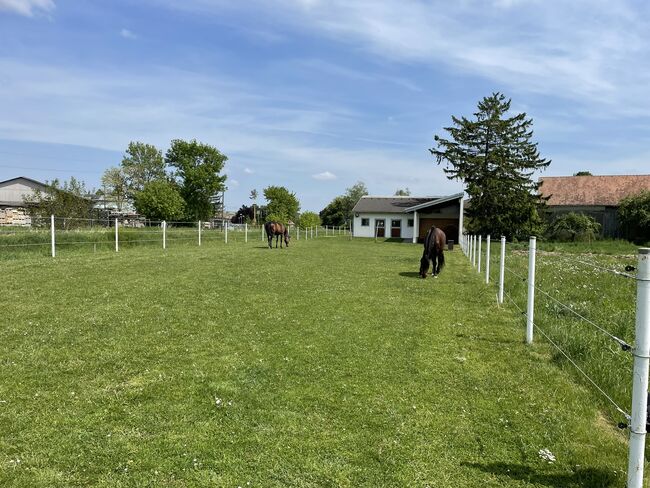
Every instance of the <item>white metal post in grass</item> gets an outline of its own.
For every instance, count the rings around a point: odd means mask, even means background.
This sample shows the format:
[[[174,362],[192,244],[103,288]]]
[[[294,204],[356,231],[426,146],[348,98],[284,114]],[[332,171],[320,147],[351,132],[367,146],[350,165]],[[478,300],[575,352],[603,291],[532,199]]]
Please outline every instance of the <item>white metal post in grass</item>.
[[[313,239],[314,237],[313,227],[314,226],[310,227],[310,239]]]
[[[481,269],[481,261],[482,253],[481,249],[482,245],[482,237],[480,234],[478,237],[478,244],[477,263],[477,271],[480,275]]]
[[[529,242],[529,253],[528,276],[528,288],[527,311],[526,343],[530,345],[533,341],[534,311],[535,289],[535,266],[536,244],[536,237],[531,235]]]
[[[498,303],[501,304],[503,303],[504,295],[504,287],[505,265],[505,260],[506,240],[505,236],[501,236],[501,246],[500,261],[499,278],[499,282]]]
[[[261,241],[264,241],[264,227],[265,226],[261,225]]]
[[[491,236],[488,234],[486,238],[486,259],[485,266],[486,280],[486,284],[489,284],[490,274],[489,276],[490,270],[490,242]]]
[[[198,245],[201,246],[201,222],[199,219],[198,224]]]
[[[54,215],[51,215],[51,256],[54,257],[56,256],[55,237],[55,219]]]
[[[647,414],[647,400],[650,354],[650,248],[641,248],[638,252],[636,317],[634,357],[632,407],[630,425],[629,452],[627,484],[627,488],[642,488],[643,483],[644,460]]]
[[[472,235],[472,266],[476,266],[476,236],[474,235]]]
[[[118,252],[119,252],[119,245],[118,228],[119,224],[118,222],[118,218],[115,218],[115,251]]]
[[[245,224],[245,243],[249,242],[248,241],[248,226],[246,222]]]
[[[305,240],[309,239],[308,238],[308,229],[306,226],[305,231]]]
[[[227,245],[228,241],[228,221],[225,222],[224,231],[224,241]]]
[[[162,224],[163,235],[163,239],[162,243],[163,245],[163,249],[166,249],[166,221],[163,221]]]
[[[300,240],[300,229],[298,225],[296,228],[296,236],[297,240]]]
[[[319,227],[317,225],[315,228],[315,235],[317,239],[318,237],[318,231]]]

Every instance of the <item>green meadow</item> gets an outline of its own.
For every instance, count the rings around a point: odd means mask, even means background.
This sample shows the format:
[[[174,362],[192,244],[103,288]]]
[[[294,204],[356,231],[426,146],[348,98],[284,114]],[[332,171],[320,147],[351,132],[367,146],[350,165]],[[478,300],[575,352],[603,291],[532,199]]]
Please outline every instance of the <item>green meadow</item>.
[[[627,462],[627,433],[616,428],[617,417],[598,393],[557,356],[555,349],[539,337],[530,347],[524,344],[524,319],[514,306],[496,304],[496,287],[474,271],[460,250],[447,253],[447,265],[438,279],[417,278],[421,246],[334,237],[293,241],[288,249],[269,250],[260,238],[230,239],[227,245],[215,234],[198,247],[192,233],[162,249],[159,243],[126,245],[118,254],[105,247],[79,244],[48,258],[48,249],[1,258],[0,319],[0,485],[39,487],[99,486],[112,487],[148,486],[301,487],[342,486],[395,487],[624,487]],[[614,293],[608,314],[626,300],[627,287]],[[611,292],[610,284],[588,274],[595,291]],[[510,264],[525,275],[525,257],[513,252]],[[618,316],[622,333],[629,333],[629,307]],[[573,295],[557,292],[564,300],[587,301],[583,287]],[[629,402],[618,382],[612,381],[617,401]],[[541,283],[548,286],[558,278],[540,270]],[[522,303],[521,291],[510,285],[511,298]],[[630,382],[627,370],[619,383]]]

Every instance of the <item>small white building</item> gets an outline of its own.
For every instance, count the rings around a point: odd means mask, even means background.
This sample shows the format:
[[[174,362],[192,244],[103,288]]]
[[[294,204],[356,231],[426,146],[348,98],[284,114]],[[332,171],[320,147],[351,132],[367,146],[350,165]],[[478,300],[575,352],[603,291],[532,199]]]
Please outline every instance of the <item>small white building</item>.
[[[353,209],[353,237],[359,237],[398,238],[416,243],[423,240],[430,228],[434,225],[440,228],[445,232],[448,241],[459,242],[463,227],[463,192],[449,196],[429,197],[397,196],[384,197],[370,196],[364,196],[357,203]]]

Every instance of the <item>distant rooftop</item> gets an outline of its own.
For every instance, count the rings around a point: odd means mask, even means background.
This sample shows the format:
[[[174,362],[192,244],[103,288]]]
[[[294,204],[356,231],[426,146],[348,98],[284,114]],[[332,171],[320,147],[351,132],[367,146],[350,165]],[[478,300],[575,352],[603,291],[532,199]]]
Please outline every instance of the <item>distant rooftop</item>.
[[[570,206],[592,205],[617,206],[623,198],[633,195],[645,190],[650,190],[650,175],[603,175],[599,176],[575,176],[553,177],[542,177],[538,180],[542,183],[539,192],[544,196],[549,196],[548,205],[555,206],[565,205]]]
[[[448,196],[423,196],[419,197],[411,196],[362,196],[353,209],[354,213],[401,213],[408,209],[430,203],[434,203],[437,201],[445,201],[456,196],[460,197],[462,194]]]

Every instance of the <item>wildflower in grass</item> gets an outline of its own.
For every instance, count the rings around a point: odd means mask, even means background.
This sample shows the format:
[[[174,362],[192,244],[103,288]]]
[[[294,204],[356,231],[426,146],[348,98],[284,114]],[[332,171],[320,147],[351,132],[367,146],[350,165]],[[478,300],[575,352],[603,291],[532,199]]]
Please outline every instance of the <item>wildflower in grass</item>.
[[[539,457],[549,463],[552,463],[556,461],[556,458],[554,454],[549,450],[545,448],[544,449],[540,449],[538,452]]]

